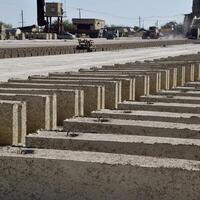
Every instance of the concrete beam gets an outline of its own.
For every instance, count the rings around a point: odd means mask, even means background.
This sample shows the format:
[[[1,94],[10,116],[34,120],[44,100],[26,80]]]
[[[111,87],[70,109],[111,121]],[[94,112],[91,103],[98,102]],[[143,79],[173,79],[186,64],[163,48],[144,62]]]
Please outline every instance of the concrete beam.
[[[0,145],[16,145],[23,144],[25,143],[26,127],[26,104],[25,102],[15,101],[2,101],[1,99],[0,104]]]
[[[96,79],[100,80],[105,79],[115,80],[118,81],[122,81],[122,101],[127,100],[135,100],[135,96],[133,95],[135,90],[135,78],[126,76],[127,75],[122,75],[106,74],[87,74],[87,75],[83,73],[84,74],[72,72],[60,73],[60,72],[58,73],[49,73],[49,77],[52,79],[78,79],[82,80],[89,79],[91,80]],[[33,78],[35,78],[34,77],[30,77]],[[38,76],[34,76],[36,77]]]
[[[156,102],[173,103],[181,103],[185,104],[183,103],[190,104],[200,104],[200,97],[184,96],[185,97],[181,96],[173,96],[167,95],[169,96],[165,95],[167,96],[161,95],[151,95],[147,96],[142,96],[140,99],[140,101],[145,102]]]
[[[59,84],[48,84],[30,83],[2,83],[1,82],[0,87],[7,88],[27,88],[46,89],[56,89],[75,90],[83,90],[84,92],[84,113],[87,117],[92,111],[97,110],[104,109],[105,107],[105,87],[103,86],[87,85],[83,85]]]
[[[126,135],[104,134],[78,133],[73,133],[78,135],[75,137],[70,137],[70,133],[64,132],[44,131],[40,131],[36,134],[31,134],[26,137],[26,147],[30,148],[49,149],[67,150],[80,151],[89,151],[98,152],[113,153],[135,155],[151,156],[155,157],[172,158],[184,159],[193,160],[200,160],[200,156],[198,152],[200,151],[200,140],[194,139],[182,139],[166,138],[158,137],[138,136]]]
[[[138,70],[104,70],[98,69],[92,70],[80,69],[79,72],[82,73],[89,73],[106,74],[106,73],[123,75],[126,74],[128,76],[135,76],[139,75],[139,76],[143,75],[145,76],[149,76],[150,84],[149,89],[150,87],[150,94],[153,94],[157,92],[161,89],[161,74],[160,72],[156,72],[148,71],[147,72]]]
[[[91,85],[102,86],[102,84],[105,88],[105,108],[112,109],[117,108],[118,104],[118,103],[122,102],[121,99],[121,85],[122,85],[121,81],[117,81],[101,80],[102,81],[94,80],[55,80],[50,78],[38,79],[33,79],[29,78],[28,80],[20,79],[11,79],[7,82],[12,83],[31,83],[50,84],[59,84],[80,85]]]
[[[128,110],[102,110],[100,111],[96,111],[92,112],[91,116],[94,118],[104,118],[102,119],[108,118],[119,119],[130,120],[149,121],[172,122],[180,123],[193,124],[199,124],[200,120],[200,114],[186,113],[181,113],[163,112],[153,111],[133,110],[134,111]]]
[[[57,104],[55,100],[55,98],[53,99],[52,104],[52,108],[56,105],[57,105],[57,109],[52,109],[51,111],[52,117],[57,115],[57,122],[59,126],[62,126],[63,122],[64,119],[73,117],[74,116],[83,116],[83,102],[84,98],[83,95],[83,91],[76,90],[72,90],[52,89],[42,89],[16,88],[0,88],[0,93],[4,94],[5,93],[25,94],[31,94],[50,95],[54,95],[54,93],[57,97]]]
[[[194,124],[188,125],[190,124],[170,123],[166,122],[144,121],[142,121],[110,119],[88,118],[76,118],[72,119],[69,119],[65,120],[63,124],[63,128],[65,132],[71,132],[96,133],[107,133],[107,134],[111,133],[115,134],[132,135],[151,136],[162,137],[187,138],[200,138],[199,127],[199,125]]]
[[[49,200],[56,199],[60,200],[65,199],[75,200],[90,199],[100,200],[105,199],[123,199],[130,200],[134,199],[157,200],[168,200],[172,199],[181,200],[189,200],[187,199],[199,200],[200,176],[199,161],[175,159],[167,159],[143,156],[139,156],[115,154],[89,152],[36,149],[33,155],[19,154],[20,150],[1,150],[0,157],[0,183],[1,187],[0,198],[6,200],[15,199],[26,200],[32,200],[35,195]],[[21,149],[25,152],[27,149]],[[54,183],[52,185],[52,176]]]
[[[1,94],[0,92],[0,100],[8,100],[21,101],[26,102],[27,118],[27,133],[31,133],[36,132],[36,131],[41,129],[48,130],[55,130],[57,127],[57,118],[52,118],[51,113],[50,115],[50,110],[55,109],[56,111],[57,107],[55,106],[54,108],[50,108],[50,96],[40,95],[25,95],[5,94]]]
[[[200,114],[200,104],[195,104],[177,103],[160,103],[142,102],[124,102],[120,104],[119,105],[119,109],[124,110],[140,110],[151,111],[168,112],[186,113],[189,113]]]

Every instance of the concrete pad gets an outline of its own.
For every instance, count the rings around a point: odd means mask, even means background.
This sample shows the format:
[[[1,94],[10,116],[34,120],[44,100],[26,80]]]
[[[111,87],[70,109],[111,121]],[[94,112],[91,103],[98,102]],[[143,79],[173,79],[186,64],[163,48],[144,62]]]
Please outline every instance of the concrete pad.
[[[51,84],[66,84],[91,85],[95,85],[99,86],[103,85],[105,88],[105,108],[107,108],[112,109],[117,108],[119,102],[120,104],[121,100],[121,81],[117,81],[101,80],[102,81],[94,80],[56,80],[46,77],[47,78],[35,79],[29,78],[28,80],[20,79],[11,79],[7,82],[16,83],[32,83]]]
[[[200,104],[200,97],[184,96],[185,97],[181,96],[175,96],[165,95],[167,96],[161,95],[151,95],[147,96],[142,96],[140,99],[140,101],[145,102],[156,102],[173,103],[178,103],[195,104]]]
[[[6,200],[10,199],[31,200],[33,196],[41,196],[45,199],[53,200],[54,199],[60,200],[65,199],[75,200],[92,199],[98,200],[107,199],[131,200],[135,199],[156,200],[169,200],[173,199],[180,200],[186,200],[190,199],[199,200],[200,172],[199,168],[200,162],[196,161],[179,159],[167,159],[143,156],[139,156],[115,154],[104,153],[56,150],[35,149],[34,154],[19,154],[19,150],[9,150],[2,150],[0,154],[0,185],[0,198]],[[54,183],[52,185],[52,176]],[[26,151],[26,149],[21,150]]]
[[[130,77],[122,75],[121,76],[112,74],[90,74],[86,75],[84,72],[83,74],[71,72],[67,72],[65,73],[49,73],[49,77],[52,79],[78,79],[82,80],[89,79],[93,80],[94,79],[102,80],[103,79],[107,79],[119,81],[122,81],[122,93],[121,91],[122,97],[122,101],[127,100],[135,100],[134,92],[135,90],[135,79],[132,77]],[[32,76],[31,78],[33,78]]]
[[[15,101],[2,101],[1,99],[0,104],[0,145],[16,145],[23,144],[25,143],[26,127],[26,104],[25,102]]]
[[[140,110],[151,111],[168,112],[186,113],[189,113],[200,114],[200,106],[199,104],[195,104],[177,103],[162,103],[155,102],[157,103],[145,102],[124,102],[120,104],[119,105],[119,109],[124,110]]]
[[[192,124],[170,123],[166,122],[146,121],[141,121],[112,119],[108,119],[88,118],[76,118],[72,119],[69,119],[65,120],[63,124],[63,128],[65,132],[71,132],[96,133],[103,133],[107,134],[111,133],[116,134],[131,135],[150,136],[163,137],[186,138],[191,138],[191,139],[195,138],[199,139],[200,135],[199,131],[200,129],[200,125]]]
[[[79,111],[83,110],[83,91],[73,90],[50,89],[32,89],[26,88],[22,89],[18,88],[0,88],[0,93],[4,94],[5,93],[25,94],[33,94],[48,95],[52,95],[56,94],[57,98],[57,102],[56,104],[55,97],[53,102],[52,102],[52,108],[56,106],[53,106],[53,105],[57,105],[57,109],[53,109],[50,113],[54,116],[57,116],[57,123],[62,126],[63,122],[64,119],[69,118],[75,116],[83,116],[83,113]]]
[[[54,119],[51,119],[50,110],[50,97],[46,95],[25,95],[5,94],[1,94],[0,92],[0,100],[7,100],[22,101],[26,102],[27,118],[27,133],[33,133],[38,130],[42,129],[47,130],[55,130],[57,127],[57,119],[53,118]],[[55,108],[52,109],[56,109],[56,106]]]
[[[193,160],[200,160],[200,154],[199,156],[200,146],[200,140],[196,139],[180,139],[156,137],[140,136],[125,135],[105,134],[76,133],[78,135],[75,137],[70,137],[70,133],[64,132],[44,131],[40,131],[35,134],[28,135],[26,138],[26,147],[30,148],[49,149],[67,150],[80,151],[89,151],[98,152],[113,153],[135,155],[151,156],[155,157],[174,158]]]
[[[117,119],[132,120],[147,121],[151,121],[170,122],[192,124],[199,124],[200,122],[200,114],[186,113],[180,113],[164,112],[150,111],[136,110],[130,111],[132,110],[103,110],[99,111],[96,111],[92,112],[91,117],[98,118],[110,118]]]
[[[85,101],[84,108],[84,112],[86,116],[90,115],[91,112],[95,110],[105,109],[105,87],[103,86],[88,85],[84,85],[60,84],[49,84],[29,83],[16,83],[12,82],[14,83],[2,83],[1,82],[0,87],[9,88],[23,88],[50,89],[61,89],[72,90],[70,89],[77,90],[83,90],[84,92],[84,103]]]

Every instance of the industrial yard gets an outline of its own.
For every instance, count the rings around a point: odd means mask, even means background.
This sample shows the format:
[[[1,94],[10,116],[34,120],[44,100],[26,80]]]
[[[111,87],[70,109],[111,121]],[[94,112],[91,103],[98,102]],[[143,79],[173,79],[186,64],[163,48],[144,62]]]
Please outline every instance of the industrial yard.
[[[18,35],[18,29],[1,29],[0,39],[0,200],[131,200],[200,200],[200,45],[200,27],[196,26],[200,15],[200,1],[194,0],[193,4],[192,13],[184,15],[184,20],[183,24],[185,33],[177,34],[177,28],[171,29],[167,26],[167,35],[162,36],[161,29],[155,26],[143,29],[139,26],[138,32],[126,27],[132,37],[126,35],[125,27],[117,26],[101,27],[106,25],[105,20],[93,18],[81,18],[81,8],[78,9],[79,18],[72,18],[74,34],[64,32],[64,7],[62,3],[48,2],[37,0],[37,26],[22,26]],[[58,21],[57,26],[53,23],[53,17]],[[67,35],[74,38],[68,39],[62,37]]]

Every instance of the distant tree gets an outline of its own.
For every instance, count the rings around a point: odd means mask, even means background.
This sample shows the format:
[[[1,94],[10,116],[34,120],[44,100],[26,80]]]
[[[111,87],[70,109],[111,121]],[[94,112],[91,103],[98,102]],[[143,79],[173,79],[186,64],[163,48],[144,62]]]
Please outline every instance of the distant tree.
[[[64,20],[63,23],[63,30],[66,32],[72,32],[73,34],[74,30],[74,27],[72,23],[68,20]],[[58,30],[58,22],[56,19],[52,24],[52,29],[54,30]]]
[[[12,25],[11,24],[7,24],[1,21],[0,22],[0,28],[2,25],[6,28],[12,28]]]
[[[75,31],[74,30],[74,27],[72,23],[73,22],[71,22],[68,20],[64,20],[63,24],[64,30],[64,31],[68,32],[66,31],[71,32]]]

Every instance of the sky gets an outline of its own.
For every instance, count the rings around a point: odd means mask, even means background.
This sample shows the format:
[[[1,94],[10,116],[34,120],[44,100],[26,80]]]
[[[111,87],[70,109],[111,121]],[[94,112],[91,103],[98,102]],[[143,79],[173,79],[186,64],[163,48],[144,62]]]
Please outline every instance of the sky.
[[[66,3],[66,10],[67,18],[70,20],[79,16],[77,8],[81,8],[81,12],[82,18],[94,18],[105,19],[107,25],[114,24],[114,25],[137,26],[139,23],[139,16],[141,16],[141,25],[147,27],[154,24],[158,21],[159,25],[163,25],[165,23],[169,21],[173,21],[182,22],[184,17],[183,14],[190,13],[192,9],[192,0],[46,0],[46,2],[61,2]],[[21,9],[24,13],[24,17],[25,25],[31,25],[37,23],[37,19],[36,0],[0,0],[0,21],[12,24],[15,27],[20,26],[21,16]]]

